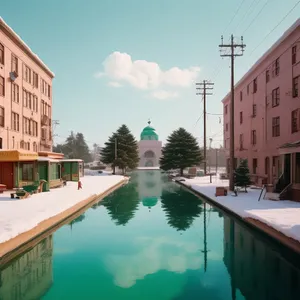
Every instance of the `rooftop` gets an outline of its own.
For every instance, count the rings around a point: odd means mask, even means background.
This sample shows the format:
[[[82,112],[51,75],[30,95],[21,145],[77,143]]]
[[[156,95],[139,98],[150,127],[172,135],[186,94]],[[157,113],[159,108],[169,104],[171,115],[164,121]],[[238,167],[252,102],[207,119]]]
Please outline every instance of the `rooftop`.
[[[256,62],[245,74],[235,85],[235,88],[237,88],[250,74],[256,70],[259,66],[271,53],[277,49],[279,45],[289,37],[294,31],[300,27],[300,18],[298,18],[293,24],[293,25],[289,27],[275,43],[259,58]],[[230,95],[230,91],[223,99],[222,102]]]
[[[21,49],[28,55],[52,78],[56,77],[55,76],[55,75],[41,59],[33,52],[30,48],[21,38],[3,19],[4,18],[0,17],[0,29],[3,29],[9,37],[16,41],[15,42],[19,43]]]

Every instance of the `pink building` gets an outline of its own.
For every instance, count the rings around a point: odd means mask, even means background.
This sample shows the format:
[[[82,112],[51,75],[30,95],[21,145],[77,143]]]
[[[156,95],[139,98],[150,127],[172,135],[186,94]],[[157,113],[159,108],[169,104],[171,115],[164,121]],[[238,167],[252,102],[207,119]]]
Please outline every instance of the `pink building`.
[[[52,151],[52,145],[51,128],[52,126],[52,80],[55,76],[48,67],[42,62],[10,27],[0,17],[0,149],[22,149],[34,151]]]
[[[300,94],[299,90],[300,80],[300,19],[298,19],[282,36],[255,64],[242,78],[235,86],[235,159],[247,158],[253,181],[259,184],[267,183],[274,184],[274,191],[281,194],[281,198],[288,197],[300,200]],[[229,158],[230,136],[230,93],[223,99],[224,129],[224,141],[227,152]]]

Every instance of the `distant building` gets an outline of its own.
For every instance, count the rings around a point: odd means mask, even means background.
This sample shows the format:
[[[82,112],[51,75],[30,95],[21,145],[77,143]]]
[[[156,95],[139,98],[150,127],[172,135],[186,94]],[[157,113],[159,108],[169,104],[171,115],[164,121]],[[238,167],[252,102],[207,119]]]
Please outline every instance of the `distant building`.
[[[161,156],[162,144],[154,128],[150,126],[152,122],[148,121],[148,126],[145,127],[141,133],[140,137],[140,141],[138,142],[139,152],[140,161],[139,162],[139,166],[140,168],[147,167],[159,167],[159,160]]]
[[[282,36],[252,67],[235,86],[235,151],[236,165],[241,158],[248,159],[252,180],[258,184],[268,183],[277,184],[281,180],[279,192],[292,183],[290,197],[300,199],[300,191],[297,187],[300,183],[300,94],[299,90],[300,80],[300,19],[298,19]],[[230,93],[223,99],[224,129],[224,139],[227,159],[227,166],[229,170],[230,124]]]
[[[213,172],[217,169],[226,167],[226,150],[223,148],[208,148],[206,151],[207,169],[209,171]]]
[[[35,151],[52,151],[52,82],[54,75],[51,71],[12,29],[0,17],[0,149],[21,149]]]

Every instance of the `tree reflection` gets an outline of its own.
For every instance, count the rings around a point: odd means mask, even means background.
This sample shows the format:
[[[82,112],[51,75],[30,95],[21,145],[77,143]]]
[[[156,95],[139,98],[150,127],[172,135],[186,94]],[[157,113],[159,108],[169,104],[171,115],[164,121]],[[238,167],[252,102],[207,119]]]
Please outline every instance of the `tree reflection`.
[[[107,197],[102,201],[102,205],[107,209],[108,213],[113,221],[114,221],[116,225],[121,225],[125,226],[134,216],[139,204],[139,196],[137,191],[137,187],[135,183],[129,183],[129,184],[116,191],[111,195]]]
[[[195,218],[199,216],[203,210],[201,206],[201,202],[196,196],[181,188],[177,188],[179,189],[172,193],[165,191],[163,191],[161,198],[162,208],[166,215],[169,225],[174,228],[178,231],[184,231],[188,229],[192,224]]]
[[[76,223],[81,222],[85,219],[85,215],[83,214],[78,217],[72,220],[69,224],[71,227]]]

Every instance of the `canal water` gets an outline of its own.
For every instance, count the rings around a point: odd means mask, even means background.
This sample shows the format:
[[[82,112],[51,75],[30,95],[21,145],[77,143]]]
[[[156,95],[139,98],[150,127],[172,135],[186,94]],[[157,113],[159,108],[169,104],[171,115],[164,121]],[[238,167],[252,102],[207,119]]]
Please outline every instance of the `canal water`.
[[[158,171],[141,171],[134,173],[129,184],[118,190],[74,220],[46,238],[36,246],[5,266],[0,266],[0,300],[8,300],[43,299],[48,300],[71,299],[82,299],[179,300],[200,299],[209,300],[234,299],[279,300],[300,299],[300,284],[299,257],[293,257],[263,237],[252,231],[215,208],[205,203],[181,187],[170,181]]]

